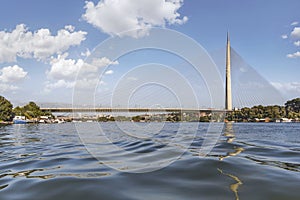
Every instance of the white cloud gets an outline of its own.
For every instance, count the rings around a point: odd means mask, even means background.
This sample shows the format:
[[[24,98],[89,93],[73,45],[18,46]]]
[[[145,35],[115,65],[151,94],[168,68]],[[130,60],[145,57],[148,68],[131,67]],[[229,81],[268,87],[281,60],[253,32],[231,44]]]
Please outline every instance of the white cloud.
[[[94,59],[91,64],[86,63],[81,59],[76,60],[74,59],[67,59],[68,55],[67,53],[66,53],[62,55],[58,55],[57,58],[52,58],[50,62],[51,66],[51,69],[47,73],[48,78],[52,79],[61,80],[59,79],[69,80],[73,80],[77,77],[76,76],[80,69],[80,75],[84,75],[91,74],[95,75],[99,68],[104,67],[111,65],[115,65],[119,64],[118,61],[111,61],[107,58],[105,57]],[[113,70],[109,70],[108,73],[111,74]]]
[[[89,89],[94,90],[96,85],[99,83],[99,80],[96,78],[84,78],[76,80],[76,89],[80,89],[89,90]],[[100,85],[102,83],[104,82],[100,82]]]
[[[291,33],[291,36],[295,38],[300,38],[300,27],[295,27]]]
[[[118,61],[112,61],[105,57],[94,59],[91,64],[86,63],[81,59],[67,59],[68,54],[66,53],[62,55],[58,55],[56,59],[52,57],[50,62],[51,66],[50,70],[46,72],[47,76],[50,81],[47,81],[45,85],[45,90],[49,92],[50,90],[58,88],[72,88],[75,84],[75,78],[76,80],[76,85],[80,85],[80,88],[85,86],[89,87],[90,84],[98,81],[98,77],[99,75],[98,70],[103,67],[111,65],[115,65],[119,64]],[[109,74],[112,74],[111,70],[108,70]]]
[[[283,94],[288,97],[291,98],[298,97],[300,93],[300,82],[287,82],[285,83],[275,82],[270,83],[278,90]]]
[[[288,54],[287,57],[290,58],[295,58],[300,57],[300,52],[298,51],[292,54]]]
[[[105,57],[101,57],[103,58],[98,58],[93,60],[91,64],[94,66],[99,67],[97,68],[104,67],[110,65],[117,65],[120,63],[117,61],[112,61],[109,59]]]
[[[300,45],[300,39],[299,41],[295,41],[294,44],[294,45],[299,47]]]
[[[91,63],[83,63],[82,67],[79,74],[80,77],[77,78],[81,78],[88,77],[93,78],[99,76],[100,73],[98,73],[100,68],[106,67],[110,65],[117,65],[120,63],[117,61],[112,61],[109,59],[105,57],[101,57],[103,58],[94,58]]]
[[[51,81],[47,81],[45,84],[45,90],[46,92],[50,92],[52,90],[60,88],[71,88],[73,87],[75,83],[75,79],[78,72],[82,66],[84,62],[82,59],[75,60],[73,59],[66,59],[68,55],[67,53],[66,53],[62,55],[58,55],[56,59],[52,57],[50,62],[51,66],[51,70],[46,72],[47,76]]]
[[[17,90],[19,88],[17,86],[4,83],[0,83],[0,91],[1,93],[13,91]]]
[[[295,21],[291,23],[291,26],[295,26],[299,24],[299,22]]]
[[[18,88],[15,84],[20,81],[26,78],[28,72],[25,72],[23,68],[22,68],[17,65],[13,65],[15,66],[8,66],[1,69],[0,70],[0,92],[9,92],[17,90]]]
[[[98,84],[104,86],[106,83],[102,81],[99,82],[99,74],[100,76],[99,70],[111,65],[117,65],[120,63],[117,61],[112,61],[109,59],[105,57],[101,57],[103,58],[97,58],[93,59],[92,64],[84,63],[80,72],[77,80],[76,81],[76,88],[79,89],[95,89],[91,87],[93,87],[97,85]],[[113,74],[113,70],[108,70],[103,73],[107,75]]]
[[[61,88],[72,88],[74,86],[75,82],[73,81],[58,80],[58,81],[53,83],[47,82],[46,83],[45,91],[48,92],[54,89]]]
[[[287,39],[288,37],[288,35],[284,34],[285,35],[281,35],[282,40],[283,39]]]
[[[66,25],[64,28],[69,31],[72,32],[76,31],[75,30],[75,27],[71,25]]]
[[[82,52],[81,55],[81,56],[86,57],[90,56],[91,53],[89,49],[86,49],[86,52]]]
[[[110,75],[114,73],[114,71],[113,70],[109,70],[105,72],[106,75]]]
[[[26,77],[27,73],[28,72],[25,72],[23,68],[22,68],[17,65],[13,65],[15,66],[10,66],[0,69],[0,81],[6,83],[13,83],[22,80]]]
[[[117,61],[112,61],[109,59],[105,57],[101,57],[103,58],[94,58],[91,63],[83,63],[83,66],[82,64],[81,69],[79,75],[80,77],[77,78],[88,77],[94,77],[99,75],[98,72],[100,68],[106,67],[110,65],[117,65],[120,63]]]
[[[56,79],[58,80],[62,79],[67,80],[74,80],[76,76],[76,75],[82,66],[84,62],[82,59],[75,60],[73,59],[67,59],[65,58],[69,55],[66,53],[62,55],[58,55],[57,58],[52,58],[50,62],[51,66],[51,69],[47,73],[48,78]]]
[[[165,27],[166,24],[181,24],[185,23],[189,19],[185,16],[181,18],[180,13],[179,15],[178,10],[183,4],[183,0],[103,0],[98,2],[99,3],[95,5],[92,1],[87,1],[85,6],[86,12],[82,17],[89,23],[98,28],[105,33],[112,35],[116,35],[120,36],[127,35],[133,37],[138,37],[142,36],[147,35],[149,30],[153,27]],[[134,30],[126,33],[121,33],[121,32],[132,30]]]
[[[25,24],[19,24],[13,31],[9,32],[4,31],[0,31],[0,62],[16,62],[17,57],[26,58],[34,58],[38,60],[44,60],[55,54],[60,54],[68,50],[71,46],[75,46],[80,44],[84,40],[87,33],[83,31],[74,32],[74,27],[70,25],[66,26],[64,29],[58,30],[56,35],[52,35],[49,29],[40,29],[34,32],[29,31]]]

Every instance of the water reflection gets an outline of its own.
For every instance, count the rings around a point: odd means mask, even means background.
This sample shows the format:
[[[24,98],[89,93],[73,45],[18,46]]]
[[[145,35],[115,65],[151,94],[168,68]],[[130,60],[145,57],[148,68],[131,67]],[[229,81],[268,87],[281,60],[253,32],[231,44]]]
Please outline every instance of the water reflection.
[[[82,173],[58,173],[42,175],[34,175],[33,173],[39,172],[43,172],[49,170],[53,170],[61,168],[59,167],[55,168],[49,169],[37,169],[18,171],[20,172],[5,173],[0,175],[0,179],[5,177],[10,176],[13,178],[22,178],[20,177],[30,178],[47,179],[59,177],[68,177],[87,178],[97,178],[111,175],[110,173],[106,172],[100,173],[96,172],[88,173],[90,172]],[[7,186],[0,186],[0,189],[3,189]]]
[[[277,167],[285,170],[297,172],[300,172],[300,164],[284,162],[280,161],[266,160],[265,158],[261,158],[252,156],[247,156],[244,158],[246,158],[257,163],[264,165]]]
[[[225,126],[225,130],[223,136],[224,136],[228,139],[226,139],[226,143],[231,144],[236,139],[233,127],[233,123],[226,123]],[[221,162],[224,158],[233,157],[231,156],[236,156],[245,150],[243,149],[245,148],[234,146],[233,149],[235,151],[231,151],[229,152],[225,155],[221,155],[220,154],[219,159]]]
[[[7,187],[9,185],[8,184],[0,186],[0,190],[1,190]]]
[[[239,154],[244,151],[244,148],[240,147],[234,147],[234,151],[232,152],[228,152],[224,157],[223,155],[219,156],[219,160],[221,161],[226,158],[238,155]]]
[[[1,127],[0,132],[0,147],[4,147],[9,146],[7,147],[15,146],[19,146],[24,147],[22,146],[27,146],[27,144],[31,145],[32,144],[41,142],[41,138],[43,137],[37,128],[37,125],[26,125],[17,124],[13,125],[4,127]]]
[[[8,176],[12,176],[14,178],[21,177],[32,178],[36,178],[47,179],[52,178],[55,176],[53,175],[32,175],[32,173],[36,172],[40,172],[45,170],[43,169],[34,169],[32,170],[26,170],[13,173],[9,173],[1,174],[0,177],[1,178]]]
[[[218,170],[220,173],[229,177],[236,181],[236,183],[230,185],[230,189],[235,195],[235,199],[238,200],[239,200],[239,197],[238,192],[239,186],[243,184],[241,180],[236,176],[228,173],[222,172],[224,171],[218,168]]]
[[[236,200],[239,200],[238,190],[240,185],[242,185],[242,181],[236,176],[229,173],[225,173],[222,169],[218,168],[218,170],[220,173],[229,177],[236,181],[236,183],[230,185],[230,190],[234,193],[235,197]],[[236,138],[233,127],[233,124],[231,123],[227,123],[226,122],[223,136],[226,137],[226,143],[229,144],[231,146],[235,144],[232,144]],[[230,151],[225,154],[227,155],[221,155],[219,156],[219,160],[222,161],[223,159],[231,157],[236,156],[244,151],[244,148],[236,146],[233,146],[233,152],[232,150],[228,150]]]
[[[233,128],[233,123],[225,123],[225,130],[223,136],[225,136],[227,138],[226,142],[228,143],[232,143],[235,139],[235,134]]]

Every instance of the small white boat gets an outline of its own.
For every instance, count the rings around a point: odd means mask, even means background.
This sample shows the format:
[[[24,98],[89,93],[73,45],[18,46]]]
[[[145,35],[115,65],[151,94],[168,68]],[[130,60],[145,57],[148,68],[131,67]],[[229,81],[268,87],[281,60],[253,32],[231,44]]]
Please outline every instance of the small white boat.
[[[27,121],[25,116],[15,116],[13,119],[13,123],[16,124],[25,124],[29,121]]]

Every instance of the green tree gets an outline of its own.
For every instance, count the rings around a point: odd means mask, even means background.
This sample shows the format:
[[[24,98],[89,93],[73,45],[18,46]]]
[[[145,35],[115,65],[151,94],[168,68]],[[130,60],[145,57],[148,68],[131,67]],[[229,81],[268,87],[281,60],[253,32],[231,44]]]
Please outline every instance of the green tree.
[[[13,112],[15,116],[23,116],[24,115],[24,111],[23,108],[22,108],[18,106],[17,107],[13,109]]]
[[[13,106],[10,101],[9,101],[5,98],[1,96],[0,97],[0,121],[11,121],[13,117],[13,113],[12,110]]]
[[[24,115],[28,118],[30,119],[32,118],[36,118],[41,116],[42,114],[43,116],[43,112],[39,109],[41,108],[35,104],[37,103],[31,102],[28,103],[28,104],[23,107],[24,111]]]
[[[169,114],[166,120],[166,121],[177,122],[181,121],[182,116],[181,113],[171,113],[170,116]]]
[[[211,119],[207,116],[201,116],[199,120],[201,122],[209,122],[210,120]]]
[[[287,113],[291,112],[300,113],[300,98],[296,98],[286,102],[285,105],[285,106]]]
[[[52,116],[52,113],[47,111],[44,112],[40,110],[40,108],[37,104],[33,102],[29,102],[28,104],[22,107],[19,107],[19,106],[13,109],[13,113],[16,115],[27,116],[25,117],[29,119],[36,118],[37,118],[43,115]]]

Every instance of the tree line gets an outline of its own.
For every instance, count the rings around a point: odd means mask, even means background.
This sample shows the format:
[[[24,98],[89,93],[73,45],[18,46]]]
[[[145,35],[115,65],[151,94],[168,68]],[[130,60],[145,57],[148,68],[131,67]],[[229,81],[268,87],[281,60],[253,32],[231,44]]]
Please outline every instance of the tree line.
[[[47,115],[53,115],[49,112],[45,112],[41,111],[39,106],[35,103],[34,102],[30,102],[24,106],[20,107],[19,106],[14,108],[11,102],[2,96],[0,96],[0,122],[2,121],[6,122],[11,121],[13,120],[14,116],[24,116],[28,119],[39,118],[40,116]]]
[[[284,118],[295,119],[300,118],[300,98],[296,98],[288,101],[282,106],[277,105],[269,106],[261,106],[263,105],[254,106],[250,108],[246,107],[227,113],[226,120],[231,121],[244,122],[255,121],[255,119],[262,119],[269,118],[270,121],[274,121],[278,119]],[[12,121],[13,117],[19,115],[24,116],[28,119],[37,118],[44,115],[52,115],[51,112],[45,112],[41,111],[39,106],[35,102],[30,102],[26,105],[22,107],[15,107],[14,109],[12,103],[2,96],[0,96],[0,121]],[[177,115],[174,115],[172,119],[167,119],[171,121],[176,121],[180,120]],[[207,122],[211,119],[207,118]],[[200,119],[202,122],[205,119]],[[114,120],[113,118],[109,120]],[[137,120],[136,118],[132,120]]]
[[[275,105],[271,106],[264,106],[260,105],[251,107],[252,108],[245,107],[241,109],[228,113],[227,112],[227,117],[226,117],[228,121],[235,121],[240,122],[255,121],[255,119],[264,119],[268,118],[270,121],[274,121],[278,119],[284,118],[295,119],[300,118],[300,98],[296,98],[288,101],[284,104],[284,106]]]

